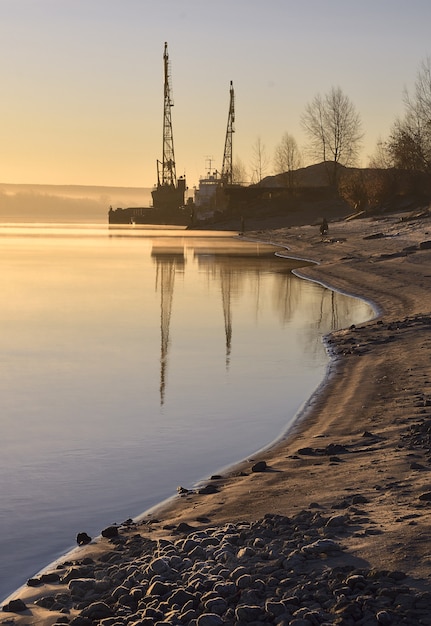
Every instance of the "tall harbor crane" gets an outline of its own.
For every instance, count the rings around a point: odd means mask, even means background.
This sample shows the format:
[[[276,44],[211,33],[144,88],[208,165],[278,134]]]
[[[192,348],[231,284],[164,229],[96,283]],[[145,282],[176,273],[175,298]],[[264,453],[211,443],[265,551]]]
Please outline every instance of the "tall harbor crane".
[[[234,93],[233,82],[230,80],[230,98],[228,120],[225,141],[222,169],[221,178],[222,184],[226,185],[230,185],[233,183],[233,179],[232,142],[233,138],[235,117],[234,100]]]
[[[164,96],[163,119],[163,140],[162,161],[157,160],[157,188],[152,192],[153,204],[154,208],[173,209],[177,209],[184,204],[184,199],[186,188],[186,182],[184,177],[180,177],[177,182],[173,135],[171,109],[174,105],[172,94],[172,83],[170,70],[170,66],[167,41],[164,45],[163,63],[164,67]]]
[[[164,64],[164,103],[163,126],[163,153],[162,162],[158,161],[158,184],[172,186],[176,186],[176,168],[174,151],[173,134],[171,114],[171,109],[174,105],[172,93],[172,88],[169,57],[167,43],[165,41],[163,58]]]

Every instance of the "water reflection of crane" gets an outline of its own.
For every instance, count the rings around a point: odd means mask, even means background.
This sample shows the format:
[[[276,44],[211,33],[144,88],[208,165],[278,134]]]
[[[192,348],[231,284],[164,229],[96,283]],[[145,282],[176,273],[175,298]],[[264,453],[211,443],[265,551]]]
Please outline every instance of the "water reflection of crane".
[[[231,305],[232,275],[232,271],[226,267],[220,267],[220,280],[221,284],[222,300],[224,320],[226,347],[226,366],[228,367],[230,363],[230,359],[232,338],[232,318]]]
[[[164,404],[166,384],[166,377],[170,339],[169,335],[170,331],[170,323],[176,270],[184,271],[185,259],[183,246],[177,247],[169,246],[159,246],[153,245],[151,256],[156,260],[156,290],[160,289],[161,315],[161,345],[160,368],[160,404]]]

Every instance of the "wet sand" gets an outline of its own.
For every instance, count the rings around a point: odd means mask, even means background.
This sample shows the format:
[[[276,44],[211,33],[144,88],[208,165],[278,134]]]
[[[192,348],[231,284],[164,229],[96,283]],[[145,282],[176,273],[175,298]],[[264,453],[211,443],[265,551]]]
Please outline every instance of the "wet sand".
[[[240,464],[221,477],[213,477],[202,490],[181,493],[173,500],[143,517],[137,525],[122,526],[119,533],[125,540],[137,534],[155,542],[162,539],[173,541],[192,532],[240,522],[246,524],[273,514],[296,519],[304,511],[316,511],[327,519],[335,515],[343,515],[342,552],[341,563],[360,563],[363,568],[404,572],[409,585],[422,591],[431,589],[431,298],[431,221],[427,215],[398,215],[377,219],[331,222],[328,235],[322,238],[316,225],[246,233],[248,237],[287,247],[286,254],[317,262],[297,272],[302,276],[373,302],[379,311],[379,317],[367,323],[334,333],[326,339],[332,358],[326,379],[310,400],[285,438],[273,447]],[[33,603],[40,597],[60,592],[66,585],[58,584],[28,587],[15,594],[27,604],[24,612],[3,612],[0,617],[0,624],[55,624],[59,614]],[[112,549],[112,539],[103,539],[75,551],[71,561],[90,557],[97,560]],[[74,609],[67,614],[69,622],[80,611]]]

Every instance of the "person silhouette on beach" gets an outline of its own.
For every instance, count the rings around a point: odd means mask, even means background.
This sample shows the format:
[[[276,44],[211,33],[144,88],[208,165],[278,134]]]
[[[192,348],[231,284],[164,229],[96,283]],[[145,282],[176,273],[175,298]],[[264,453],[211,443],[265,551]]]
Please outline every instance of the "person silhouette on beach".
[[[327,218],[323,218],[322,223],[320,227],[320,232],[322,236],[326,235],[328,231],[329,227],[328,228],[328,223],[326,219]]]

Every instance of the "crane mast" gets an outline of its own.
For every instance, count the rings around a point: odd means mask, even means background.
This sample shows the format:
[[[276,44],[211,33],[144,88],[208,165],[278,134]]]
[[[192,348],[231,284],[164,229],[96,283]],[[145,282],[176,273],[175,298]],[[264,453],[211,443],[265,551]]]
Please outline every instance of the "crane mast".
[[[172,97],[172,90],[169,57],[167,43],[165,41],[163,58],[164,62],[164,101],[163,134],[163,154],[161,166],[161,171],[158,167],[158,184],[164,186],[176,186],[176,172],[173,137],[171,111],[171,107],[174,105]]]
[[[157,188],[152,191],[153,204],[154,208],[161,209],[170,212],[174,212],[184,205],[185,194],[186,190],[186,181],[183,175],[177,181],[175,160],[171,112],[173,104],[169,58],[167,42],[165,42],[164,47],[163,61],[164,69],[164,99],[163,122],[163,144],[162,161],[157,160]]]
[[[230,99],[228,119],[226,134],[222,167],[221,180],[224,185],[233,183],[233,171],[232,148],[232,142],[234,130],[235,115],[234,104],[234,90],[232,81],[230,81]]]

